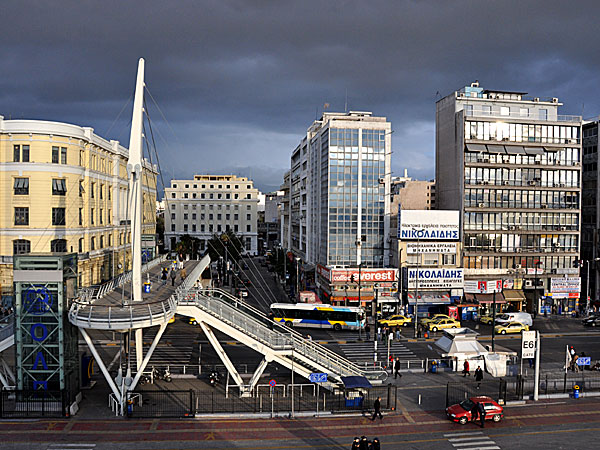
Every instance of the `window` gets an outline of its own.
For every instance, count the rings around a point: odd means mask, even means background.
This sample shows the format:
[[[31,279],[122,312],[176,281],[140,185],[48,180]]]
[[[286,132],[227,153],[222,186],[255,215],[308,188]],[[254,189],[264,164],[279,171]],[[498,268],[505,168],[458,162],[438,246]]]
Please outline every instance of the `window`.
[[[52,195],[58,195],[62,196],[66,195],[67,188],[66,187],[66,180],[64,179],[53,179],[52,182]]]
[[[220,214],[217,214],[217,220],[220,220],[218,221],[222,220],[222,214],[218,213]]]
[[[13,145],[13,162],[20,162],[20,145]]]
[[[55,239],[51,241],[51,252],[66,252],[67,250],[67,241],[64,239]]]
[[[172,193],[171,196],[172,198],[176,198],[176,193]]]
[[[234,232],[238,232],[239,230],[239,225],[235,224],[234,227]]]
[[[60,151],[61,157],[61,164],[67,164],[67,148],[65,147],[61,147],[61,153]]]
[[[15,217],[14,222],[15,225],[29,225],[29,208],[27,207],[15,207],[14,209],[15,213]]]
[[[183,218],[184,220],[188,220],[188,215],[189,214],[185,213]]]
[[[226,220],[229,221],[230,219],[230,214],[226,214]]]
[[[196,213],[192,213],[192,220],[196,220]]]
[[[248,237],[246,239],[246,249],[247,251],[251,251],[252,249],[252,239]]]
[[[174,231],[172,232],[176,231],[175,224],[171,224],[171,231]]]
[[[22,162],[29,162],[30,160],[30,146],[28,145],[22,145]]]
[[[21,239],[18,239],[13,241],[13,255],[18,255],[30,253],[30,241]]]
[[[95,211],[94,208],[91,208],[90,221],[92,226],[93,224],[94,226],[94,215]]]
[[[84,241],[84,239],[83,238],[79,238],[78,243],[78,251],[79,253],[83,253]]]
[[[111,189],[109,186],[107,189],[107,197],[110,202],[111,199]]]
[[[108,246],[111,247],[112,247],[112,234],[109,234],[108,237]]]
[[[80,180],[79,183],[79,197],[82,197],[84,192],[85,192],[83,184],[83,181]]]
[[[246,199],[251,199],[251,194],[248,193],[246,196]]]
[[[176,220],[176,215],[175,213],[171,213],[171,220]]]
[[[504,116],[508,116],[510,114],[510,110],[509,107],[500,107],[500,114]]]
[[[228,192],[226,195],[226,199],[230,199],[231,196]]]
[[[197,226],[194,222],[194,224],[192,224],[192,231],[195,232],[197,231]]]
[[[251,219],[251,214],[247,214],[247,216],[246,220],[250,221]]]
[[[91,198],[95,198],[95,183],[91,183],[91,193],[90,191]]]
[[[248,211],[251,210],[251,206],[249,205],[247,205],[246,208]]]
[[[235,221],[239,220],[239,214],[234,214],[234,220],[237,220]]]
[[[548,110],[546,109],[540,109],[539,112],[539,119],[542,120],[547,120],[548,118]]]
[[[55,208],[52,208],[52,225],[58,226],[63,225],[65,225],[66,221],[65,214],[65,208],[63,207],[59,207]]]
[[[91,250],[94,251],[96,246],[95,241],[95,237],[91,237]]]
[[[247,225],[247,232],[251,232],[251,225]]]
[[[100,237],[100,249],[104,248],[104,237],[102,234]]]
[[[29,193],[29,179],[27,178],[15,178],[14,181],[14,195],[28,195]]]
[[[110,208],[108,211],[107,219],[107,223],[110,224],[112,223],[112,211]]]
[[[102,184],[101,183],[99,191],[99,195],[100,199],[104,199],[103,198],[104,185]]]
[[[79,225],[82,226],[83,224],[83,208],[79,208]]]
[[[102,224],[103,224],[103,209],[99,209],[99,223]]]
[[[59,162],[59,147],[55,146],[53,146],[52,149],[52,163],[54,164],[58,164]]]
[[[184,232],[187,232],[188,230],[188,224],[184,224],[183,227],[184,228]]]

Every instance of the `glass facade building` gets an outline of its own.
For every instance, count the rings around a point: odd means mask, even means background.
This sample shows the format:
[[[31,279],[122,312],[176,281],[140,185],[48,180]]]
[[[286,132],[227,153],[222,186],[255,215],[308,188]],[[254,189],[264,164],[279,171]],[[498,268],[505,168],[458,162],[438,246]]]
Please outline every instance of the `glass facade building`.
[[[389,210],[391,125],[384,117],[372,117],[370,113],[359,113],[351,112],[346,114],[327,113],[309,128],[307,135],[293,153],[290,181],[290,211],[289,242],[294,253],[308,263],[342,267],[357,267],[359,263],[364,267],[385,267],[389,260],[389,247],[385,238],[389,228]]]

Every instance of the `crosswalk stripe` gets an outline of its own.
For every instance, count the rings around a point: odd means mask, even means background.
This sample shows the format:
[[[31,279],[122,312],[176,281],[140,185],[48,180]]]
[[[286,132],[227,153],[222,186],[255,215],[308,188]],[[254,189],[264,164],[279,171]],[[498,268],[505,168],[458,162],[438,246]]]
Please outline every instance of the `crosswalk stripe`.
[[[479,436],[475,437],[466,437],[454,438],[448,439],[450,443],[451,442],[469,441],[485,439],[490,439],[489,437],[483,436]]]
[[[456,433],[447,433],[443,435],[453,447],[458,450],[501,450],[499,446],[490,438],[481,432],[458,432]]]
[[[454,433],[448,433],[444,434],[444,436],[445,438],[457,436],[468,436],[479,435],[483,435],[483,432],[458,432]]]
[[[468,450],[501,450],[502,449],[498,446],[496,445],[492,445],[490,446],[485,446],[473,447],[469,447]],[[463,448],[460,450],[466,450],[468,449]]]
[[[488,440],[481,441],[477,441],[458,443],[453,443],[451,444],[455,447],[459,447],[463,450],[467,447],[471,448],[473,446],[489,445],[493,445],[496,443],[495,442],[488,439]]]

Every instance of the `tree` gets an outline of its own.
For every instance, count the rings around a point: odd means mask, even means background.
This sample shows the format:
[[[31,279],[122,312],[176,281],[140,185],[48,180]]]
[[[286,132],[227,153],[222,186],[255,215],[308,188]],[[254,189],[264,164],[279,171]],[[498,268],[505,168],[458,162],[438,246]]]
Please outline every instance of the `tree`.
[[[176,250],[178,254],[189,255],[194,259],[197,253],[199,253],[200,247],[200,240],[189,235],[190,234],[186,234],[181,237],[179,242],[177,243]]]
[[[164,217],[160,215],[158,217],[157,215],[156,227],[157,243],[159,247],[159,252],[162,253],[164,252],[164,232],[165,228],[164,225]]]
[[[230,230],[220,234],[213,234],[213,236],[208,242],[208,251],[212,261],[216,261],[221,257],[225,258],[227,251],[227,258],[236,262],[240,259],[244,249],[242,241],[237,235]]]

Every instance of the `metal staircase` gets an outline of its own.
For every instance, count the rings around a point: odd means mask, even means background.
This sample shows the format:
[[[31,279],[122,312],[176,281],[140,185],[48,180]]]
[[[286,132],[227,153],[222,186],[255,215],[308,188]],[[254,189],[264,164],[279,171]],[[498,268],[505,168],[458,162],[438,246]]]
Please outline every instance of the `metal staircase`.
[[[177,300],[177,313],[183,315],[195,318],[198,323],[207,325],[227,335],[241,343],[265,355],[265,363],[260,365],[258,370],[262,371],[268,362],[274,361],[307,378],[312,372],[326,372],[331,380],[328,387],[341,383],[343,376],[364,376],[374,384],[382,383],[387,377],[387,372],[380,370],[364,370],[349,360],[319,344],[309,340],[294,330],[272,321],[265,314],[221,289],[195,289]],[[250,386],[243,386],[246,390],[251,389],[260,376],[256,371]],[[230,370],[227,355],[218,354]],[[242,380],[231,374],[235,381]],[[219,347],[215,347],[219,354]]]

